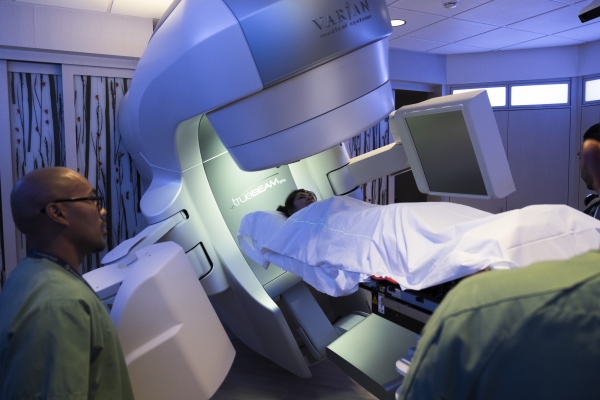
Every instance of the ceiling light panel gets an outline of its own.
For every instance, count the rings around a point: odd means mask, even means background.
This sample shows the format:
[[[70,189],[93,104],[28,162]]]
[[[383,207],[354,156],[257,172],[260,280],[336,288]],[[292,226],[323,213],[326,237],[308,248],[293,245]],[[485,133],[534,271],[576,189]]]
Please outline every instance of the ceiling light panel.
[[[515,23],[528,18],[560,8],[568,6],[566,4],[548,0],[495,0],[476,8],[457,15],[457,18],[475,22],[504,26]]]
[[[90,11],[101,12],[107,12],[109,5],[109,0],[15,0],[16,2],[25,3],[35,4],[47,6],[60,7]]]
[[[119,14],[135,16],[158,19],[162,16],[171,3],[171,0],[113,0],[113,4],[110,12],[114,14]]]

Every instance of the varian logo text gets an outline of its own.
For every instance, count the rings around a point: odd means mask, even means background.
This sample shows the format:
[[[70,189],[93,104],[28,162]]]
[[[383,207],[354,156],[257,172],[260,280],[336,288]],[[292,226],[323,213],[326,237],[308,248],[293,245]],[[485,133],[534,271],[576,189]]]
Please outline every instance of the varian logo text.
[[[352,3],[346,1],[346,7],[335,11],[335,13],[319,17],[311,21],[322,31],[325,29],[328,30],[320,35],[321,38],[334,34],[345,29],[350,25],[355,25],[371,18],[368,0]]]

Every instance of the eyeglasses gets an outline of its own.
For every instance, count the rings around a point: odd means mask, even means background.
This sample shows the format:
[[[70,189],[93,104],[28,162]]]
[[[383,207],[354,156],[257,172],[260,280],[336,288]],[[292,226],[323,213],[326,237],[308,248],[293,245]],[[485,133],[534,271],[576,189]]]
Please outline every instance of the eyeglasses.
[[[87,197],[68,199],[61,199],[50,202],[50,203],[69,202],[90,201],[94,201],[99,212],[104,208],[104,197],[100,196],[95,196],[93,197]],[[40,210],[41,213],[45,213],[45,207],[41,209]]]

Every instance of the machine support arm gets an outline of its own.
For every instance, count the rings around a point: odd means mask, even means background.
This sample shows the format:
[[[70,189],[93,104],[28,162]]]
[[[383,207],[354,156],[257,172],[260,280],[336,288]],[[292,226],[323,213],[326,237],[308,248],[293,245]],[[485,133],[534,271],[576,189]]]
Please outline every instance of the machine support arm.
[[[327,175],[330,184],[335,195],[344,195],[354,190],[360,185],[386,175],[396,175],[406,171],[410,170],[410,164],[401,143],[396,142],[383,147],[350,159],[349,163],[338,169],[330,171]]]

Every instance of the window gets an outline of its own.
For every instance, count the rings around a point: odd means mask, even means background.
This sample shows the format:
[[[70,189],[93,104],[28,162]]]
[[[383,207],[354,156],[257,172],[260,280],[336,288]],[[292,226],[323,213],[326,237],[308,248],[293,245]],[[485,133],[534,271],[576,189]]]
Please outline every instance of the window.
[[[482,84],[478,87],[466,87],[464,86],[450,87],[451,93],[456,94],[476,90],[486,90],[491,104],[493,108],[508,108],[528,106],[538,107],[559,105],[570,106],[570,81],[565,80],[561,82],[545,82],[527,84],[523,83],[497,83],[496,86],[485,87],[486,83]],[[600,78],[595,76],[587,81],[583,80],[586,88],[585,101],[600,101]]]
[[[585,95],[584,100],[585,102],[600,101],[600,78],[596,79],[590,80],[585,81]]]
[[[569,104],[569,83],[560,83],[558,84],[550,84],[515,86],[511,86],[511,106],[543,105],[560,104]]]
[[[477,90],[486,90],[491,103],[492,107],[505,107],[507,102],[506,99],[506,87],[502,86],[502,87],[475,88],[463,89],[453,89],[451,94],[455,94],[462,93]]]

